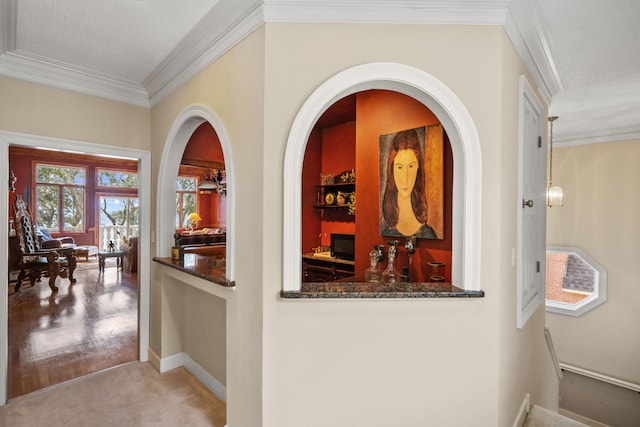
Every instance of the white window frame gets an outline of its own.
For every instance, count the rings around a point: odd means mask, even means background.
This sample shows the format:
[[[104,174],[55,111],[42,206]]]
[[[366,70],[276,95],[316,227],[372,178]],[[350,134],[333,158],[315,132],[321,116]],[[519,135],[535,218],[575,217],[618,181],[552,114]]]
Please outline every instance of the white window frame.
[[[480,290],[481,206],[482,172],[481,152],[478,134],[470,114],[457,96],[439,80],[424,71],[407,65],[394,63],[371,63],[355,66],[337,74],[318,87],[305,102],[295,119],[288,138],[285,154],[284,173],[284,215],[283,244],[283,290],[289,292],[301,291],[301,184],[302,170],[307,141],[313,127],[323,112],[338,100],[348,95],[370,89],[381,89],[392,90],[414,98],[432,111],[442,124],[450,140],[454,160],[452,234],[452,283],[465,290]]]
[[[547,312],[578,317],[606,302],[607,298],[607,273],[606,269],[585,252],[579,248],[573,247],[551,246],[546,247],[547,252],[554,252],[572,254],[579,257],[594,270],[594,286],[593,293],[589,296],[575,303],[561,302],[549,299],[545,299],[546,309]]]

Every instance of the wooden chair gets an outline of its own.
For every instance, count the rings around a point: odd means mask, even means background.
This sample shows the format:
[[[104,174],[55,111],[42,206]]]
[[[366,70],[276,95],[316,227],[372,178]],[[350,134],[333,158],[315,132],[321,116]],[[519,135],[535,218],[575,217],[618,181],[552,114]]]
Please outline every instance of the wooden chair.
[[[75,283],[73,276],[76,264],[75,248],[43,249],[36,235],[29,207],[19,194],[14,204],[14,222],[20,251],[19,258],[19,264],[20,270],[14,292],[18,292],[23,280],[28,277],[32,286],[43,277],[49,277],[49,286],[54,293],[58,288],[54,285],[57,277],[69,278],[71,283]]]

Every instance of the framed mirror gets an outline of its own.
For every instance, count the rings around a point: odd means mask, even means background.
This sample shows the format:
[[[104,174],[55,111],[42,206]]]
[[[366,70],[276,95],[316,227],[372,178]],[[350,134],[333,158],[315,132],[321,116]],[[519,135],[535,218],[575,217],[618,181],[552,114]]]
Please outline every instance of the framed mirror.
[[[606,270],[592,258],[579,248],[569,247],[547,246],[546,253],[546,311],[565,315],[580,316],[606,302]]]

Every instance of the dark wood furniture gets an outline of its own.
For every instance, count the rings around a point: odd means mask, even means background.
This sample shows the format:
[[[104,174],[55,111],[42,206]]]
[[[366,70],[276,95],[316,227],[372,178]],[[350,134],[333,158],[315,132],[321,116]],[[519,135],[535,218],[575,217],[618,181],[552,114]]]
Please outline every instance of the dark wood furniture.
[[[75,247],[48,249],[43,249],[36,235],[31,214],[28,206],[19,194],[14,203],[14,221],[19,249],[18,261],[20,270],[14,292],[18,292],[23,280],[28,277],[32,286],[43,277],[49,277],[49,286],[54,293],[59,289],[54,285],[57,277],[69,278],[70,282],[74,283],[73,273],[76,267]]]
[[[118,269],[122,270],[123,266],[123,259],[125,255],[125,251],[98,251],[99,267],[99,271],[104,272],[105,268],[105,262],[106,258],[111,258],[116,257],[116,265]]]
[[[328,257],[320,257],[313,254],[306,254],[302,256],[303,270],[303,282],[329,282],[354,276],[355,263],[352,261]]]

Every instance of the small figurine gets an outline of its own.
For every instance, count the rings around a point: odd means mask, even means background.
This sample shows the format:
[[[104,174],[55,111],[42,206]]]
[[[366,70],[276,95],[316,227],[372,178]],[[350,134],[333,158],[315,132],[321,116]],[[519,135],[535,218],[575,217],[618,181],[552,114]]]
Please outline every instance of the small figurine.
[[[397,241],[389,242],[388,257],[388,262],[387,267],[382,274],[382,279],[384,283],[390,284],[394,284],[399,281],[399,276],[396,271],[394,265],[397,254]]]
[[[110,239],[108,246],[109,252],[114,252],[115,246],[113,241],[111,240]]]

